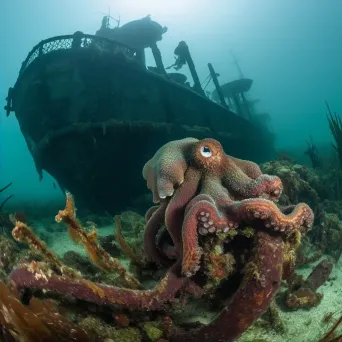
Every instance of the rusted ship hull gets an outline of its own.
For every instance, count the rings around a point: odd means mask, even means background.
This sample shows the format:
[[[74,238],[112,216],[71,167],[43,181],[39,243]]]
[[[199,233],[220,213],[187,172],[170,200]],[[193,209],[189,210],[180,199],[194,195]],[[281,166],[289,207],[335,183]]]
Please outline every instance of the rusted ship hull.
[[[85,36],[82,44],[74,48],[72,44],[72,36],[65,36],[42,42],[34,48],[24,63],[18,79],[11,94],[11,105],[19,122],[21,129],[39,172],[44,170],[51,174],[61,186],[73,193],[78,203],[94,211],[106,210],[112,213],[133,204],[139,196],[146,192],[146,186],[140,172],[144,164],[160,146],[168,141],[190,136],[198,138],[211,137],[221,141],[226,152],[235,156],[260,162],[273,156],[273,136],[267,131],[255,126],[221,106],[185,87],[154,73],[147,71],[134,61],[134,53],[128,49],[119,45],[108,47],[106,40],[91,36]],[[66,42],[66,47],[51,50],[47,48],[55,41]]]

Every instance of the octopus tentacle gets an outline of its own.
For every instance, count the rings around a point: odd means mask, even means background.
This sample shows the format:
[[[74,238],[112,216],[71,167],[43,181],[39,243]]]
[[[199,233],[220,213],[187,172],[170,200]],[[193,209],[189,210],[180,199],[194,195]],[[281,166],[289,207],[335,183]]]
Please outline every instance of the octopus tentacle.
[[[148,222],[149,220],[152,216],[158,209],[161,206],[157,205],[155,206],[153,206],[149,208],[145,214],[145,222]]]
[[[245,273],[241,284],[237,291],[227,305],[221,312],[216,319],[207,325],[186,332],[173,327],[169,327],[169,341],[174,342],[197,341],[205,342],[220,341],[236,341],[249,326],[264,313],[270,304],[275,294],[279,290],[281,283],[282,266],[284,254],[284,244],[280,236],[272,236],[264,232],[258,232],[254,244],[254,249],[253,254],[245,270]]]
[[[182,272],[185,276],[190,277],[198,271],[202,251],[198,243],[198,232],[202,235],[206,235],[209,233],[213,233],[222,231],[227,232],[230,224],[227,219],[221,216],[216,207],[214,201],[210,196],[202,194],[197,196],[188,204],[185,215],[182,230],[183,251],[182,256]]]
[[[229,174],[223,176],[222,179],[224,186],[231,190],[236,197],[245,198],[251,198],[262,197],[270,199],[276,201],[280,196],[282,192],[283,188],[282,183],[279,177],[267,175],[263,174],[255,179],[250,178],[239,169],[237,167],[234,174],[229,173]]]
[[[215,206],[215,202],[213,198],[209,195],[204,193],[198,195],[190,201],[187,205],[185,209],[185,216],[189,212],[193,205],[200,201],[206,201],[210,203],[211,205]]]
[[[262,175],[262,172],[259,166],[255,163],[250,161],[239,159],[234,157],[230,157],[239,168],[249,177],[253,179],[255,179]]]
[[[180,256],[179,250],[178,252],[172,243],[171,245],[169,241],[170,236],[166,228],[167,227],[163,227],[158,235],[157,240],[157,245],[160,251],[170,260],[178,260]]]
[[[185,182],[178,188],[173,196],[170,201],[165,214],[165,224],[176,249],[176,250],[181,251],[182,247],[182,233],[181,233],[184,214],[185,208],[186,206],[196,194],[199,185],[201,174],[196,170],[190,167],[186,172],[185,177]]]
[[[198,216],[198,220],[197,225],[198,230],[201,235],[207,235],[208,232],[212,233],[213,231],[209,231],[208,228],[210,228],[203,223],[207,223],[211,226],[216,228],[216,232],[228,231],[228,229],[233,228],[237,228],[238,223],[232,220],[232,218],[227,216],[226,213],[218,209],[217,200],[214,200],[212,196],[208,194],[203,193],[198,195],[190,201],[186,208],[184,217],[186,217],[193,206],[202,201],[211,205],[204,207]],[[208,230],[207,232],[200,228],[202,228]],[[208,222],[212,220],[214,222]]]
[[[146,215],[146,217],[150,216],[148,220],[145,228],[144,237],[144,249],[146,254],[148,258],[154,262],[159,265],[168,265],[171,263],[166,256],[161,252],[157,246],[156,242],[156,238],[159,231],[163,223],[167,206],[169,201],[163,201],[159,207],[152,207]],[[151,215],[147,215],[148,213]]]
[[[207,174],[206,175],[202,177],[201,185],[200,194],[205,194],[210,196],[210,197],[215,199],[214,203],[220,210],[230,203],[233,203],[233,201],[230,197],[230,194],[228,190],[222,185],[221,180],[219,177],[209,174],[211,175]]]
[[[314,217],[313,213],[310,207],[304,203],[300,203],[295,206],[291,213],[287,214],[282,213],[278,207],[271,201],[259,198],[261,199],[248,199],[237,202],[233,205],[227,207],[227,212],[235,217],[239,221],[253,222],[258,221],[263,221],[263,226],[271,229],[274,231],[288,232],[303,227],[307,230],[311,227]]]
[[[176,262],[168,271],[157,286],[151,290],[134,290],[101,284],[82,279],[72,279],[66,276],[53,274],[45,274],[39,269],[35,270],[31,269],[27,266],[22,266],[13,270],[10,275],[10,279],[16,286],[18,290],[27,288],[34,289],[50,290],[57,293],[66,294],[66,293],[74,298],[101,305],[115,306],[132,309],[151,310],[158,310],[163,309],[165,303],[173,299],[178,291],[182,289],[187,283],[188,279],[179,274],[180,263]]]

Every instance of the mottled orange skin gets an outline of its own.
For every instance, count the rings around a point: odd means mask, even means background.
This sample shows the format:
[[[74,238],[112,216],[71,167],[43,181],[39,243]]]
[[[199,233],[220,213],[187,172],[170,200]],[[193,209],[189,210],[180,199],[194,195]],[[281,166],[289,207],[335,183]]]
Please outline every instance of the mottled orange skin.
[[[182,140],[171,142],[162,147],[144,167],[143,174],[152,193],[155,202],[160,202],[158,224],[152,224],[155,214],[149,215],[147,234],[149,238],[145,240],[145,248],[151,259],[158,263],[165,262],[166,255],[151,236],[156,236],[160,227],[164,224],[173,242],[173,247],[182,266],[181,272],[187,277],[192,277],[200,269],[202,253],[199,241],[199,234],[204,235],[236,229],[241,225],[251,224],[257,231],[254,243],[253,256],[245,268],[243,282],[229,303],[214,321],[209,324],[187,332],[174,328],[170,324],[167,328],[171,342],[192,341],[235,341],[268,307],[275,294],[279,289],[283,272],[284,254],[284,245],[282,237],[295,230],[306,232],[313,224],[313,211],[304,203],[281,210],[275,204],[283,189],[281,181],[278,177],[263,174],[257,164],[232,157],[225,154],[220,143],[212,139],[197,140],[192,138]],[[165,221],[161,222],[162,212],[165,212]]]
[[[165,212],[165,225],[173,241],[173,245],[182,261],[182,271],[185,276],[192,276],[198,270],[201,251],[198,245],[198,232],[205,234],[207,225],[214,232],[218,232],[236,228],[242,224],[252,224],[258,227],[286,233],[298,229],[307,230],[313,223],[313,212],[306,204],[301,203],[294,207],[291,213],[285,214],[273,203],[278,200],[283,188],[279,177],[263,174],[257,164],[226,155],[221,145],[218,141],[211,139],[198,140],[193,138],[187,138],[166,144],[144,165],[143,174],[149,188],[152,192],[155,202],[161,202],[161,208],[164,202],[170,199]],[[145,239],[145,248],[151,259],[158,263],[165,263],[164,257],[151,237],[158,232],[159,228],[149,220],[146,232],[150,238]]]

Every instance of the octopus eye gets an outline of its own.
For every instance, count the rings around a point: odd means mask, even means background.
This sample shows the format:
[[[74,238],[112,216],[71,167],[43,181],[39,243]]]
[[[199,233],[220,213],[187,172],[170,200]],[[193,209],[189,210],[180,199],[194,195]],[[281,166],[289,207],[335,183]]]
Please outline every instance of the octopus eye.
[[[210,148],[207,146],[202,146],[200,151],[202,156],[206,158],[208,158],[212,156],[212,152]]]

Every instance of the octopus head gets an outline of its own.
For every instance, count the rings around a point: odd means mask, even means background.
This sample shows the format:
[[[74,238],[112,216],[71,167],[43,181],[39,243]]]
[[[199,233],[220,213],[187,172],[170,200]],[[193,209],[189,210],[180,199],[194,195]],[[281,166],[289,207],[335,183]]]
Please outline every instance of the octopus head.
[[[221,166],[225,156],[225,154],[221,145],[219,142],[213,139],[204,139],[199,141],[194,145],[192,153],[192,162],[193,166],[202,171],[214,172],[218,172],[221,168]]]

